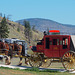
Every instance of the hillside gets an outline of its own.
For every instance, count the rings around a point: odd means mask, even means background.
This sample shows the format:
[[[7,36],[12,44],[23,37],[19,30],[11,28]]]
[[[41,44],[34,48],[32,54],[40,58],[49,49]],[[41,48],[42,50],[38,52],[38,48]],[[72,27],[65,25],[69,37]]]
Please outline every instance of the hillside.
[[[25,38],[24,31],[24,26],[18,23],[10,21],[8,21],[7,24],[9,28],[9,33],[10,31],[8,39],[9,38],[16,38],[27,41],[28,43],[28,39]],[[41,39],[42,39],[43,35],[43,33],[38,31],[36,32],[32,31],[32,37],[31,44],[35,44],[34,40]],[[17,31],[18,26],[20,28],[20,32]],[[2,19],[2,17],[0,17],[0,22]]]
[[[54,29],[59,30],[61,30],[59,31],[63,34],[71,34],[69,35],[73,34],[74,36],[75,32],[75,26],[74,25],[66,24],[62,24],[52,20],[39,18],[32,18],[28,19],[24,19],[16,21],[17,22],[18,22],[23,25],[23,21],[26,20],[30,22],[31,26],[35,25],[37,30],[42,31],[48,30],[46,29],[49,28],[51,30],[56,30]]]

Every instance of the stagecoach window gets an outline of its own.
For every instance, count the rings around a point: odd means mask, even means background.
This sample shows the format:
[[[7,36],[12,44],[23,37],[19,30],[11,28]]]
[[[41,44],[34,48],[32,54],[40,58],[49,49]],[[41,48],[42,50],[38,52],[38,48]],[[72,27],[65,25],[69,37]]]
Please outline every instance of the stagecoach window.
[[[53,45],[59,45],[59,39],[53,39]]]
[[[40,42],[38,42],[37,45],[42,45],[42,41]]]
[[[63,38],[63,49],[67,49],[68,41],[68,39],[67,38]]]
[[[52,41],[50,41],[50,45],[52,45]]]
[[[62,45],[62,41],[60,41],[60,45]]]
[[[49,38],[46,38],[46,49],[49,49]]]
[[[59,39],[57,39],[57,45],[59,45]]]

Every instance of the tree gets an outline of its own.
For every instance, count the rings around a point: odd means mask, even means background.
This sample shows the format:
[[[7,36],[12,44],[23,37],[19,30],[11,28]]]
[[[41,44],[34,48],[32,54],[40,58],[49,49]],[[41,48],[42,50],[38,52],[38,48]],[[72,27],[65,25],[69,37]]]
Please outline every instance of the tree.
[[[18,26],[17,31],[20,32],[20,28]]]
[[[35,31],[35,25],[33,25],[32,28],[33,31]]]
[[[28,28],[26,29],[31,30],[31,27],[29,22],[25,20],[24,19],[24,24],[25,28]]]
[[[0,24],[0,38],[7,38],[8,37],[9,29],[7,25],[6,19],[5,16],[4,16]]]
[[[20,23],[19,21],[17,31],[20,32]]]
[[[29,41],[30,44],[30,40],[32,37],[32,33],[30,23],[28,21],[24,20],[25,31],[24,29],[25,36]]]
[[[9,21],[10,20],[12,15],[7,15],[7,21]]]

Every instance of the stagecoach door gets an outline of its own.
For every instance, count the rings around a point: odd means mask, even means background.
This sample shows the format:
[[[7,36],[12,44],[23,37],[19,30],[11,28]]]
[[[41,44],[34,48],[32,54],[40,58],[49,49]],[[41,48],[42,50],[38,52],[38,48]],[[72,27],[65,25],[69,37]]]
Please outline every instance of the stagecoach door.
[[[44,52],[46,56],[51,57],[59,57],[60,45],[59,41],[60,43],[60,39],[55,37],[46,37],[45,40],[45,46],[44,44],[45,49]]]
[[[50,46],[52,46],[52,42],[50,37],[46,37],[44,41],[45,42],[44,47],[45,51],[44,49],[44,52],[47,57],[53,57],[52,47]]]
[[[68,36],[64,36],[61,38],[60,45],[60,57],[63,57],[64,53],[65,53],[70,50],[70,37]]]
[[[55,37],[52,37],[52,45],[53,57],[59,57],[60,45],[60,39]]]

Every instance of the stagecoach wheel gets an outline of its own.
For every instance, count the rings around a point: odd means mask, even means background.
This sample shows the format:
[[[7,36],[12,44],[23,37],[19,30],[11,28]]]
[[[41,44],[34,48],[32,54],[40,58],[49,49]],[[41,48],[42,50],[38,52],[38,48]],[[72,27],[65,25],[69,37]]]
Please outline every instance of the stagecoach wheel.
[[[51,59],[45,58],[44,60],[43,58],[42,66],[40,67],[46,68],[50,66],[51,64]]]
[[[71,51],[66,52],[63,56],[62,61],[62,63],[64,67],[67,71],[74,71],[75,69],[75,53]]]
[[[32,54],[29,60],[29,63],[31,67],[40,67],[42,64],[42,57],[40,55],[36,54]]]

